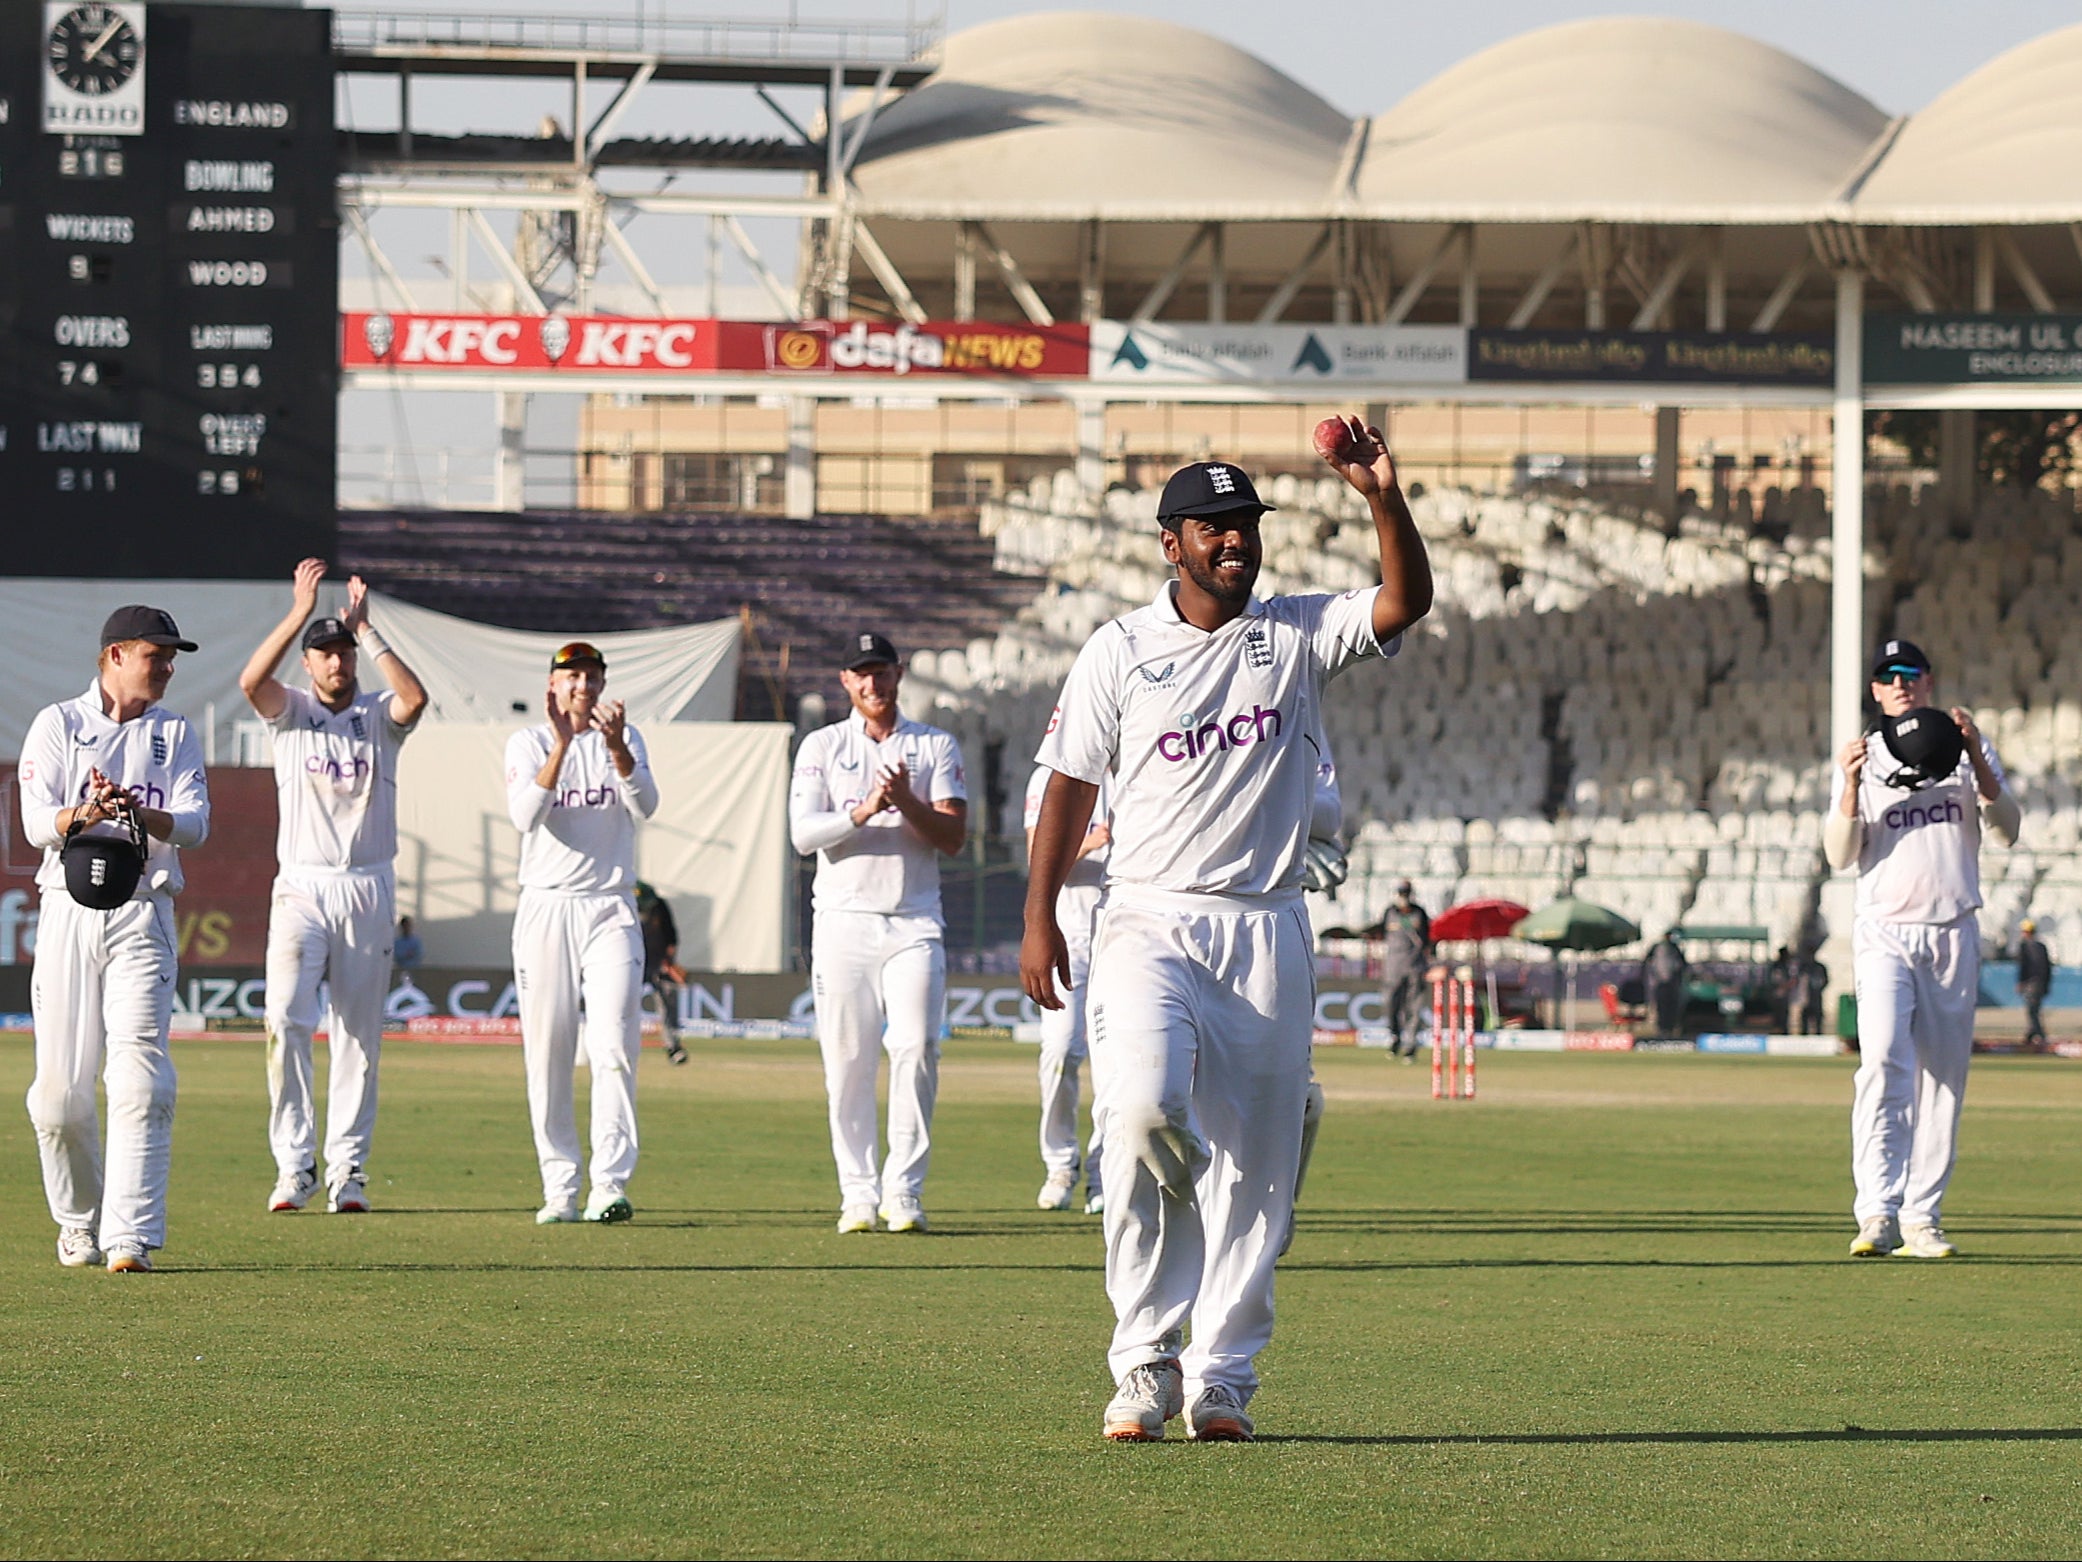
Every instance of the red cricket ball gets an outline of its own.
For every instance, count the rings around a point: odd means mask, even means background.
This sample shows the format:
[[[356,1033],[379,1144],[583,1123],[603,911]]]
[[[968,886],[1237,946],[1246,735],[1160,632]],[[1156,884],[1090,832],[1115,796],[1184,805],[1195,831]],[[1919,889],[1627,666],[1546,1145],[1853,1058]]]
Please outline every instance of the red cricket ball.
[[[1326,461],[1343,462],[1352,459],[1360,438],[1354,431],[1356,421],[1341,415],[1326,418],[1317,424],[1313,433],[1313,446]]]

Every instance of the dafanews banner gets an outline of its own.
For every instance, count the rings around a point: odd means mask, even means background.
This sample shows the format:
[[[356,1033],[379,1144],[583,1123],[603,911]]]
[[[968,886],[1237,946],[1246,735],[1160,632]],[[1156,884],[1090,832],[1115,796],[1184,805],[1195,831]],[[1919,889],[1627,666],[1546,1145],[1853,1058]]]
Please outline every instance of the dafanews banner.
[[[1218,325],[1100,321],[1091,330],[1091,380],[1104,383],[1159,385],[1322,385],[1342,383],[1432,385],[1463,383],[1467,378],[1467,331],[1460,326]]]
[[[985,378],[1085,378],[1090,364],[1089,329],[1081,324],[1030,325],[995,322],[902,322],[816,319],[785,323],[722,322],[718,367],[727,372],[770,373],[779,376],[853,377],[958,376]]]
[[[1827,386],[1834,381],[1834,342],[1825,336],[1593,331],[1512,331],[1477,329],[1469,332],[1468,379],[1480,382],[1505,381],[1563,383],[1619,381],[1708,385]]]
[[[2082,381],[2082,315],[1917,314],[1868,316],[1864,322],[1863,375],[1867,384],[1953,384]]]

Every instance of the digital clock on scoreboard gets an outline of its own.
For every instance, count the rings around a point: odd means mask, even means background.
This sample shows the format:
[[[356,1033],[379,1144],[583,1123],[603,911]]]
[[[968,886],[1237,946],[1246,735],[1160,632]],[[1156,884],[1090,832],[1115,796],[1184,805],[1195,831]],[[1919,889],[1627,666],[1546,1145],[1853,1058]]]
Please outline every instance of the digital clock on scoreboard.
[[[301,558],[334,551],[337,271],[332,70],[328,13],[292,8],[52,1],[0,8],[0,479],[13,522],[0,574],[280,578]]]

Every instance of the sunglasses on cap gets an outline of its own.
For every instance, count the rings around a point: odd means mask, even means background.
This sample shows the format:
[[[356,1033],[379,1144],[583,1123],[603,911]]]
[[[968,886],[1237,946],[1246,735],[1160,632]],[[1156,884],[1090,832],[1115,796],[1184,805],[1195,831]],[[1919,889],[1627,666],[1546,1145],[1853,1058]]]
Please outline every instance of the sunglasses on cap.
[[[561,646],[553,654],[550,666],[552,671],[587,664],[595,664],[604,672],[606,668],[605,656],[591,642],[575,641]]]
[[[1898,664],[1891,664],[1878,670],[1873,681],[1882,685],[1890,683],[1909,684],[1927,675],[1928,669],[1920,667]]]

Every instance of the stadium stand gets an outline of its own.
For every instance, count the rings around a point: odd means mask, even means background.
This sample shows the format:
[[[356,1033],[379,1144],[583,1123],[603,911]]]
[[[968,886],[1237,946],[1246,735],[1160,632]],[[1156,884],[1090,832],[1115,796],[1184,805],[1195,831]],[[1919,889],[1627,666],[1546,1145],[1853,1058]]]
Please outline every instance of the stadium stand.
[[[1763,926],[1773,945],[1825,937],[1824,961],[1846,975],[1849,881],[1828,876],[1818,844],[1832,777],[1826,737],[1829,569],[1826,508],[1819,493],[1766,491],[1759,504],[1737,493],[1718,516],[1692,512],[1677,526],[1574,496],[1421,494],[1412,505],[1433,554],[1440,601],[1393,671],[1357,670],[1328,709],[1345,794],[1353,876],[1317,924],[1371,922],[1405,876],[1432,908],[1489,895],[1536,905],[1568,892],[1621,909],[1652,939],[1674,923]],[[1874,625],[1919,638],[1940,661],[1942,697],[1974,707],[2006,757],[2027,811],[2024,847],[1985,853],[1984,943],[1991,954],[2012,944],[2019,919],[2036,915],[2059,961],[2082,960],[2082,861],[2072,809],[2082,765],[2082,707],[2072,695],[2082,660],[2082,542],[2070,504],[2052,494],[1989,493],[1971,516],[1954,518],[1903,490],[1875,491],[1868,513]],[[1002,568],[1046,575],[1045,588],[1002,633],[912,658],[913,701],[1018,757],[1031,753],[1076,648],[1098,623],[1153,596],[1164,574],[1153,538],[1155,492],[1116,489],[1094,510],[1064,472],[983,511]],[[1343,484],[1281,476],[1271,482],[1263,590],[1342,589],[1373,582],[1371,529]]]
[[[831,514],[802,522],[726,514],[620,515],[586,512],[344,511],[339,519],[344,568],[362,573],[374,586],[416,604],[503,627],[545,631],[598,632],[716,619],[751,611],[741,665],[739,716],[750,719],[788,719],[806,693],[837,697],[832,660],[841,637],[862,626],[885,627],[909,646],[959,646],[999,625],[1035,594],[1037,579],[994,568],[991,546],[968,521]]]

